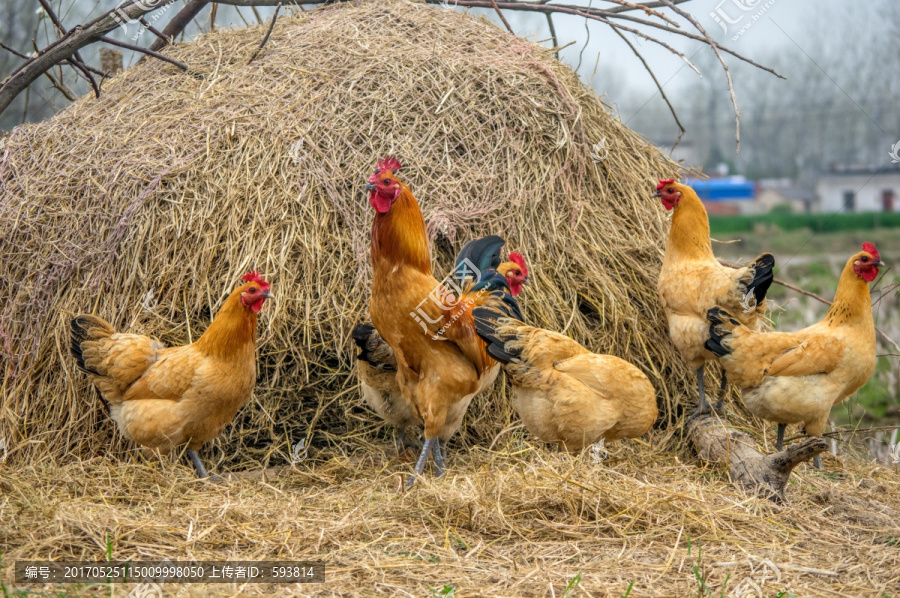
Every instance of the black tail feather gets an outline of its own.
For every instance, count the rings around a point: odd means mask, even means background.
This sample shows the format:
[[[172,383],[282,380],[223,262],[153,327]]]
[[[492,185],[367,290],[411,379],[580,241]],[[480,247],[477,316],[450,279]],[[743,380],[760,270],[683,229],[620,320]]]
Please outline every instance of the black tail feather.
[[[76,362],[77,367],[82,371],[99,376],[100,372],[87,368],[85,364],[81,344],[90,338],[88,331],[94,323],[90,320],[81,316],[77,316],[71,320],[70,327],[71,331],[70,338],[70,351]]]
[[[720,358],[729,354],[730,350],[723,345],[723,340],[730,335],[730,331],[724,331],[719,327],[727,320],[733,325],[739,325],[739,322],[727,311],[719,307],[713,307],[708,310],[707,315],[707,319],[710,323],[709,330],[709,338],[705,343],[705,348]]]
[[[384,371],[392,371],[396,370],[396,364],[390,362],[387,358],[393,359],[393,353],[379,334],[372,323],[360,323],[355,326],[351,333],[351,335],[360,352],[357,357],[358,360],[368,363],[376,369]]]
[[[487,343],[487,353],[498,361],[505,364],[519,360],[519,351],[509,345],[510,341],[516,340],[515,334],[501,335],[499,331],[501,318],[522,321],[522,313],[517,301],[505,290],[497,290],[491,293],[491,299],[488,304],[474,308],[472,313],[475,324],[476,333]]]
[[[454,275],[461,283],[467,276],[475,274],[462,266],[464,260],[466,259],[480,271],[479,281],[487,270],[495,268],[501,264],[500,252],[505,244],[505,239],[495,235],[491,235],[470,241],[462,248],[455,261]]]
[[[774,275],[773,271],[775,264],[775,259],[772,253],[764,253],[757,258],[753,263],[754,269],[754,277],[748,286],[748,291],[752,290],[754,294],[757,304],[761,302],[765,299],[767,292],[774,279]]]

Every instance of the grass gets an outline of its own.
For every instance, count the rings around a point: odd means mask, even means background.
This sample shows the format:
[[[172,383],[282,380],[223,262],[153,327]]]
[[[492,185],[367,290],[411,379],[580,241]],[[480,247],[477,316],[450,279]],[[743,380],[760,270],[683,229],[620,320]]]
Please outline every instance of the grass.
[[[854,213],[788,214],[777,212],[763,214],[728,216],[710,216],[710,227],[713,235],[753,232],[765,227],[788,231],[806,229],[818,233],[827,233],[900,227],[900,213],[884,213],[880,212]]]

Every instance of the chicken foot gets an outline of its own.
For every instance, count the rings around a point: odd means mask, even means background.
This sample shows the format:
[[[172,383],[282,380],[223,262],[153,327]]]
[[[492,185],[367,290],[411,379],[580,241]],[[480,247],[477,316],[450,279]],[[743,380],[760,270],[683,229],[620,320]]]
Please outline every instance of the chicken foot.
[[[217,475],[210,476],[210,475],[203,465],[196,451],[189,448],[186,451],[198,475],[202,479],[209,479],[210,481],[217,482],[223,481],[223,478]]]

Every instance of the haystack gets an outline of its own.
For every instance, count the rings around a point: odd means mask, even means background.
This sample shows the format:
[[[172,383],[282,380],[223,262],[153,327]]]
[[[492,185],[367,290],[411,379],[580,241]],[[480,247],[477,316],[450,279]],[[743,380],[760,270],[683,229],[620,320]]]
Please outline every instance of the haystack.
[[[120,328],[151,334],[172,345],[196,339],[245,270],[260,269],[272,283],[277,300],[260,315],[259,382],[253,399],[210,452],[234,466],[282,459],[300,438],[314,445],[382,435],[380,422],[362,406],[353,369],[352,326],[366,316],[369,282],[368,239],[372,212],[361,189],[377,158],[392,152],[406,165],[401,173],[422,204],[435,251],[436,273],[446,273],[456,250],[475,235],[501,234],[530,261],[533,283],[522,302],[533,323],[566,333],[592,349],[616,354],[637,364],[654,382],[665,419],[693,385],[668,341],[654,290],[665,237],[664,212],[651,195],[655,180],[677,170],[655,148],[616,119],[598,97],[546,49],[469,15],[401,0],[340,4],[281,17],[259,57],[247,64],[265,34],[265,27],[220,31],[166,50],[201,76],[196,78],[160,61],[145,61],[104,84],[102,98],[84,97],[47,122],[19,127],[1,141],[0,186],[0,346],[3,374],[0,438],[6,438],[11,462],[29,456],[82,458],[134,449],[116,434],[98,395],[67,354],[68,320],[77,312],[97,313]],[[500,382],[470,408],[461,442],[487,442],[516,418]],[[591,155],[597,143],[605,144],[608,155]]]

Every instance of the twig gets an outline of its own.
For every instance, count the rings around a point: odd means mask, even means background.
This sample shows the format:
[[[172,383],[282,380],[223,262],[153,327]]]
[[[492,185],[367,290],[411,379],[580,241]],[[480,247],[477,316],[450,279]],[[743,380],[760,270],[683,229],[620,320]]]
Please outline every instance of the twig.
[[[167,45],[169,41],[164,34],[155,28],[143,17],[138,20],[144,27],[147,30],[154,34],[158,39],[164,41]]]
[[[82,73],[90,83],[98,99],[100,96],[100,90],[98,85],[91,73],[86,67],[86,63],[80,55],[80,53],[76,50],[67,62]],[[61,35],[65,36],[68,32],[59,19],[53,10],[49,0],[38,0],[48,16]]]
[[[551,13],[545,13],[546,18],[553,45],[555,49],[554,54],[555,58],[559,61],[559,44],[556,32]]]
[[[0,43],[0,48],[9,52],[20,58],[26,59],[26,60],[30,58],[28,55],[18,51],[7,45],[1,42]]]
[[[274,28],[276,20],[282,4],[280,1],[276,7],[268,29],[264,37],[259,46],[254,53],[250,58],[247,63],[248,65],[256,58],[267,42]]]
[[[155,41],[149,48],[154,51],[159,51],[167,45],[171,44],[176,36],[181,33],[184,29],[197,15],[207,4],[209,0],[190,0],[167,24],[161,32],[163,37]],[[138,62],[138,64],[147,58],[145,54]]]
[[[722,55],[717,44],[709,35],[699,22],[689,13],[679,8],[670,0],[661,0],[664,4],[668,6],[675,12],[690,22],[706,40],[707,44],[711,47],[719,61],[725,73],[731,100],[734,110],[736,129],[736,152],[740,153],[740,114],[733,83],[729,68]]]
[[[490,0],[491,4],[498,16],[505,26],[510,33],[515,34],[513,30],[501,11],[498,5],[496,0]]]
[[[145,54],[171,64],[183,70],[196,76],[199,76],[191,70],[188,66],[181,62],[163,55],[155,51],[112,39],[102,35],[98,40],[120,47]]]
[[[616,26],[612,26],[613,31],[625,42],[641,62],[655,84],[661,96],[666,103],[680,131],[679,135],[673,146],[673,150],[678,145],[686,130],[680,121],[674,108],[664,91],[662,84],[659,82],[654,73],[644,58],[636,48]]]

